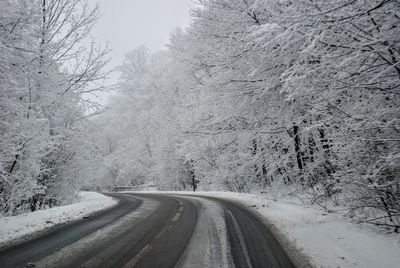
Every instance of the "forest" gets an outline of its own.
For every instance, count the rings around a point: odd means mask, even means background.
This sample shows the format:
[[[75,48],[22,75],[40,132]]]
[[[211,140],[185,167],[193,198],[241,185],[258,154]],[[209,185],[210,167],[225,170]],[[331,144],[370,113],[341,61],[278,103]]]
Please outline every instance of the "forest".
[[[87,40],[98,15],[98,8],[91,8],[85,0],[7,0],[0,3],[0,210],[3,215],[12,215],[70,202],[79,189],[109,190],[117,186],[155,185],[159,190],[192,190],[193,176],[198,182],[198,189],[258,193],[273,192],[294,195],[306,202],[324,207],[343,206],[356,221],[374,224],[397,233],[400,229],[400,0],[198,0],[191,12],[192,21],[189,27],[172,32],[166,50],[153,52],[143,46],[132,50],[118,68],[120,79],[107,104],[101,108],[89,95],[107,89],[103,82],[107,75],[108,48]]]

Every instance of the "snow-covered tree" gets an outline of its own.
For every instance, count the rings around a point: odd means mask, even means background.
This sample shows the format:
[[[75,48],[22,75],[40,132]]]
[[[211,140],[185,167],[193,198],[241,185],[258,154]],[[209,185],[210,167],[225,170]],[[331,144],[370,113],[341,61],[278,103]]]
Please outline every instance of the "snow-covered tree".
[[[120,69],[121,79],[118,92],[110,101],[108,110],[93,121],[92,142],[82,143],[79,150],[95,152],[87,155],[97,173],[97,184],[109,187],[124,184],[136,185],[147,182],[156,183],[160,189],[187,189],[193,174],[202,189],[225,189],[244,192],[252,190],[301,192],[310,196],[310,202],[324,206],[346,204],[358,219],[399,230],[400,193],[399,154],[399,52],[399,2],[394,0],[334,1],[315,0],[309,1],[274,0],[199,0],[197,6],[192,10],[193,22],[187,29],[173,31],[166,51],[155,53],[141,47],[128,54]],[[67,77],[63,71],[51,77]],[[52,64],[48,58],[41,64]],[[78,82],[75,92],[79,92]]]
[[[0,10],[1,66],[0,84],[1,156],[0,164],[1,174],[0,181],[1,211],[10,214],[29,209],[33,210],[43,207],[60,203],[64,190],[68,191],[66,186],[70,184],[64,175],[65,167],[76,155],[75,147],[77,143],[81,142],[78,125],[87,115],[87,108],[82,95],[100,89],[98,85],[104,75],[101,71],[106,62],[106,50],[100,49],[93,42],[88,48],[84,48],[84,41],[97,18],[97,8],[90,9],[85,0],[41,0],[31,1],[19,0],[17,1],[2,1]]]

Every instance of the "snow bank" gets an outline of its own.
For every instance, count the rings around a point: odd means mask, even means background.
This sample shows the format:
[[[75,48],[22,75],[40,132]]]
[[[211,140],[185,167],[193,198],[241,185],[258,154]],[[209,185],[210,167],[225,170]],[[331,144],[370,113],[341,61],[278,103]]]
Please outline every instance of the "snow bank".
[[[395,234],[389,235],[384,234],[372,226],[360,225],[352,223],[351,220],[344,217],[344,211],[339,210],[334,212],[328,213],[323,209],[318,207],[303,205],[299,200],[288,197],[280,199],[275,199],[260,195],[241,194],[237,193],[205,192],[197,195],[217,197],[228,199],[238,202],[250,208],[263,217],[276,228],[291,242],[295,244],[297,248],[310,257],[314,267],[330,267],[334,268],[341,267],[361,267],[366,268],[371,267],[381,267],[392,268],[399,267],[400,261],[400,236]]]
[[[78,220],[95,212],[109,208],[117,204],[117,201],[110,197],[94,192],[80,192],[79,194],[77,203],[69,205],[51,208],[51,209],[36,211],[31,213],[27,213],[16,216],[6,217],[0,218],[0,247],[19,241],[35,233],[52,227],[58,224]]]

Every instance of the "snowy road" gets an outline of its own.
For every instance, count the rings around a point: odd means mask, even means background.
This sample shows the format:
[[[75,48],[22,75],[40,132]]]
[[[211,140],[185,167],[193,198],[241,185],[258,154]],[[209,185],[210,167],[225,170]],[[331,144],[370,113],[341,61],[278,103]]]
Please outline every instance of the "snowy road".
[[[147,194],[111,194],[120,200],[120,204],[112,209],[74,223],[60,226],[41,236],[16,247],[0,251],[0,267],[24,267],[28,264],[33,267],[293,267],[292,263],[272,235],[261,222],[245,209],[226,201],[201,197]]]

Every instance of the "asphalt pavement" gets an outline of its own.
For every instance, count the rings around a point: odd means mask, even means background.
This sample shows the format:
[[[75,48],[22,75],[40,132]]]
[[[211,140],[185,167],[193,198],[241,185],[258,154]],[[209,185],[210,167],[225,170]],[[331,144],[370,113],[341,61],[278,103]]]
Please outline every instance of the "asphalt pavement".
[[[79,221],[58,226],[33,239],[0,251],[0,267],[143,267],[147,268],[166,267],[175,267],[179,263],[179,267],[266,267],[294,267],[292,262],[268,228],[255,216],[244,207],[224,200],[212,199],[203,202],[203,198],[197,198],[160,194],[116,194],[109,194],[120,200],[119,204],[113,208],[93,215]],[[224,224],[218,231],[223,233],[221,237],[226,239],[227,246],[223,250],[230,251],[223,254],[231,259],[220,265],[207,263],[207,258],[203,257],[194,265],[187,261],[183,261],[183,256],[189,256],[189,251],[195,252],[204,250],[208,255],[212,255],[212,251],[218,251],[221,243],[217,244],[217,248],[204,240],[198,235],[193,235],[196,230],[204,230],[205,235],[216,236],[203,222],[206,217],[220,217]],[[204,214],[204,210],[211,201],[221,208],[222,214]],[[202,221],[197,220],[202,212]]]

